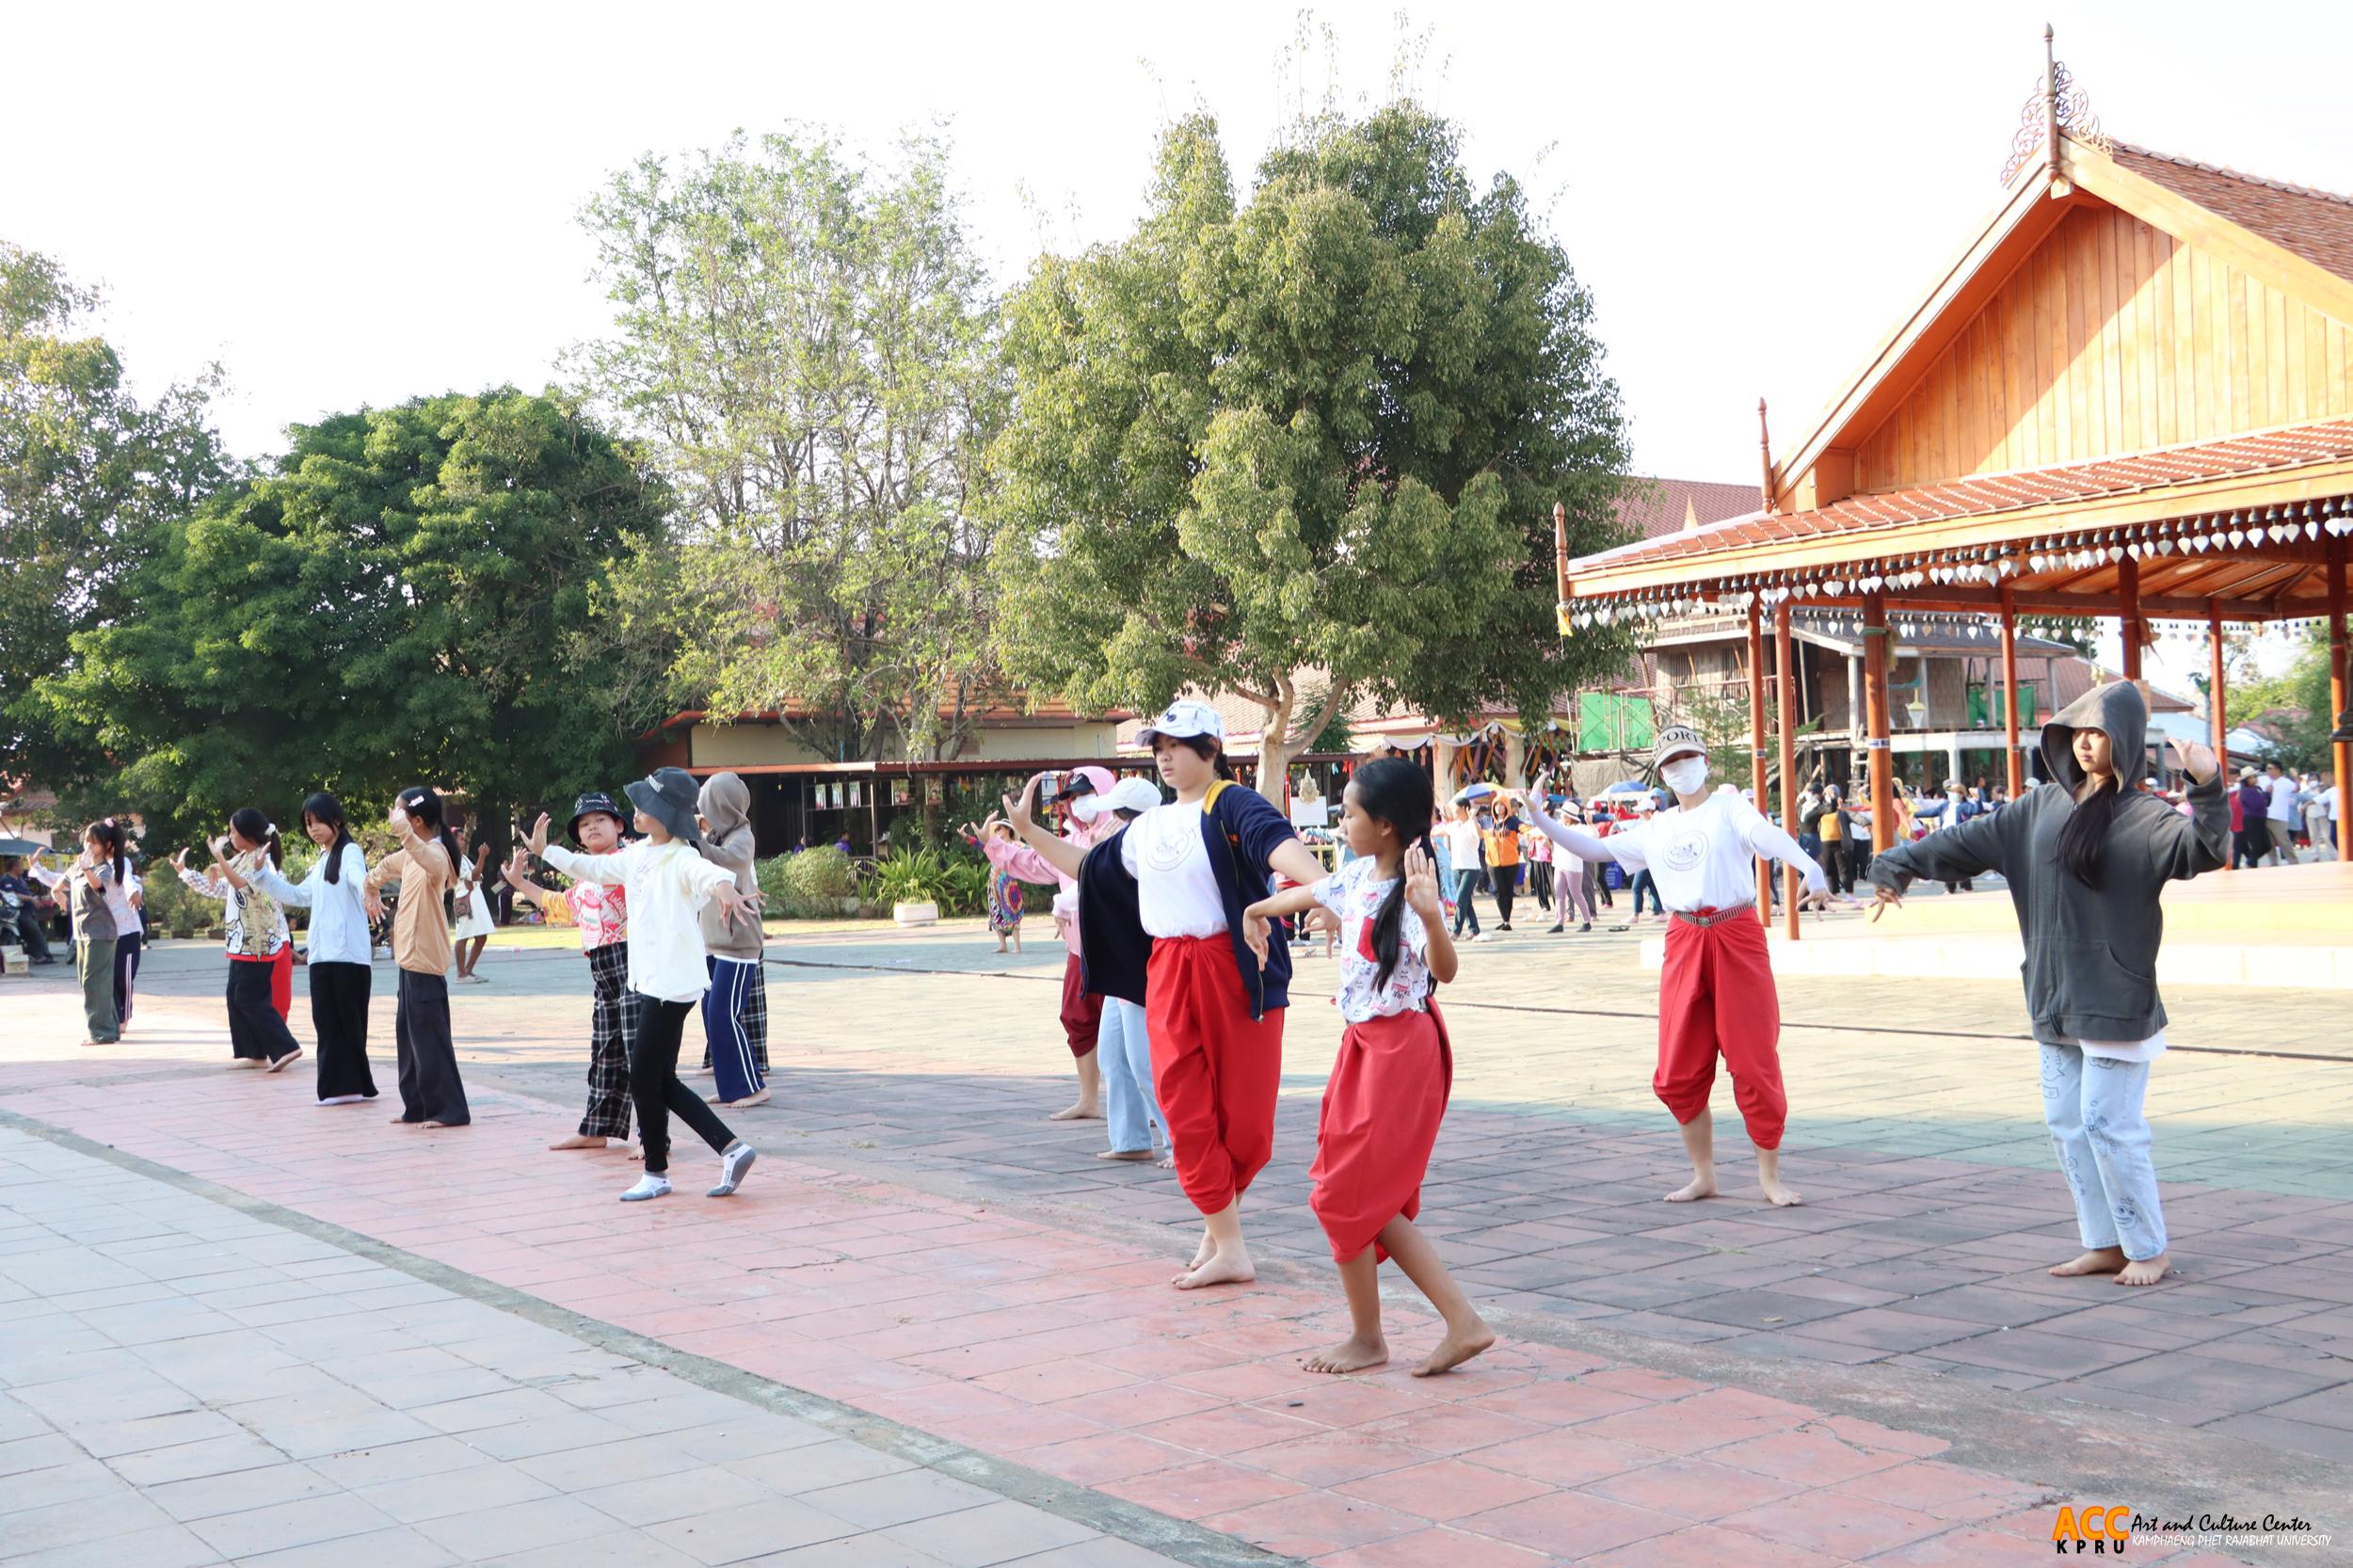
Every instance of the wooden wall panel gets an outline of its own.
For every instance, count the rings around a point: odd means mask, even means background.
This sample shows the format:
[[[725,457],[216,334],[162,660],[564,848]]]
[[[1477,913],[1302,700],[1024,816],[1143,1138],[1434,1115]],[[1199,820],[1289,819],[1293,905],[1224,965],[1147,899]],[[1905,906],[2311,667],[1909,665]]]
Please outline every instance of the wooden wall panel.
[[[1884,490],[1973,474],[2039,467],[2216,439],[2257,429],[2353,415],[2353,326],[2329,318],[2276,289],[2115,209],[2087,205],[2069,215],[1922,374],[1915,388],[1857,447],[1855,482],[1858,491]]]

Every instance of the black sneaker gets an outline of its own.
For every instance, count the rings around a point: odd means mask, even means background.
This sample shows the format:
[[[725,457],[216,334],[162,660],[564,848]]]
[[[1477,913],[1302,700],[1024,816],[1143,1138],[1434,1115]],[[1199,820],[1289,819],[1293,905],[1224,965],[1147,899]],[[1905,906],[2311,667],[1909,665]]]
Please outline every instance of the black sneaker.
[[[1591,921],[1581,922],[1577,930],[1579,934],[1585,934],[1590,933],[1592,926]]]
[[[1565,928],[1561,923],[1557,923],[1546,930],[1546,934],[1561,934]]]

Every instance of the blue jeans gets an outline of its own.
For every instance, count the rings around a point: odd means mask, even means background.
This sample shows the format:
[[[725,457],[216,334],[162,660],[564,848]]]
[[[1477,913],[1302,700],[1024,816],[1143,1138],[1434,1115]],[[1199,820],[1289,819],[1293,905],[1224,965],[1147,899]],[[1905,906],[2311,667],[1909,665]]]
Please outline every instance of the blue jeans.
[[[1481,932],[1473,901],[1480,873],[1475,870],[1463,870],[1455,872],[1455,893],[1456,910],[1451,934],[1460,936],[1466,920],[1471,934],[1475,937]]]
[[[1664,917],[1663,904],[1651,872],[1646,868],[1634,875],[1631,887],[1633,905],[1632,912],[1635,918],[1641,917],[1646,891],[1654,912]]]
[[[2075,1204],[2082,1244],[2089,1250],[2121,1246],[2129,1260],[2153,1258],[2169,1250],[2159,1192],[2151,1156],[2152,1133],[2143,1108],[2151,1064],[2088,1056],[2079,1047],[2043,1043],[2039,1045],[2046,1123]]]
[[[1096,1054],[1101,1076],[1110,1148],[1117,1154],[1166,1146],[1169,1139],[1155,1092],[1145,1011],[1141,1005],[1106,995],[1103,1000]]]

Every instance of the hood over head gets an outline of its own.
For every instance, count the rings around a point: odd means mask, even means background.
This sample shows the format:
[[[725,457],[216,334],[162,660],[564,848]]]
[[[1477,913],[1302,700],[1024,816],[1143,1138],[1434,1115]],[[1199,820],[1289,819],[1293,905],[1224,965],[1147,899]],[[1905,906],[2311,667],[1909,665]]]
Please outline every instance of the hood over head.
[[[2133,681],[2119,680],[2096,686],[2043,725],[2041,743],[2042,764],[2048,776],[2064,787],[2072,796],[2085,782],[2086,773],[2073,758],[2073,744],[2077,729],[2099,729],[2108,736],[2118,774],[2127,792],[2139,783],[2142,772],[2149,711],[2141,693]]]
[[[724,841],[748,824],[749,790],[740,776],[730,772],[722,772],[711,776],[702,785],[698,793],[697,809],[710,825],[708,837],[714,842]]]

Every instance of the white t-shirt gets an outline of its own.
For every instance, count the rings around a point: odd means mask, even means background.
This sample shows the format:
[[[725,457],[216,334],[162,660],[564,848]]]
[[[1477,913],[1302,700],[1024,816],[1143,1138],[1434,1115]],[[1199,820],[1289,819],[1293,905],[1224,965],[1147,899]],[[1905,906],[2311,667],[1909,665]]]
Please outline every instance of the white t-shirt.
[[[1458,874],[1478,872],[1481,861],[1482,837],[1475,818],[1443,823],[1440,831],[1445,835],[1453,870]]]
[[[539,857],[559,872],[577,880],[625,888],[630,924],[628,974],[631,989],[664,1001],[696,1001],[709,989],[706,952],[698,912],[719,888],[734,888],[734,872],[704,859],[692,845],[675,840],[659,845],[648,840],[632,843],[614,854],[595,856],[550,843]]]
[[[1755,903],[1756,894],[1755,850],[1750,841],[1753,831],[1771,824],[1735,791],[1715,792],[1695,810],[1679,807],[1620,825],[1602,842],[1627,872],[1649,870],[1668,910],[1690,912],[1707,908],[1727,909]]]
[[[2296,800],[2298,788],[2294,780],[2283,776],[2266,782],[2270,803],[2266,813],[2268,819],[2292,824],[2296,819]]]
[[[2321,792],[2318,802],[2326,808],[2328,819],[2332,823],[2340,822],[2340,790],[2333,784]]]
[[[1401,907],[1398,962],[1386,986],[1376,990],[1379,964],[1372,943],[1374,919],[1397,878],[1377,878],[1377,860],[1368,856],[1353,861],[1309,889],[1319,904],[1340,917],[1340,988],[1333,1000],[1349,1023],[1361,1023],[1376,1017],[1424,1010],[1432,981],[1427,960],[1428,934],[1418,915],[1409,904]]]
[[[2130,1063],[2151,1063],[2168,1049],[2164,1030],[2160,1029],[2153,1036],[2141,1041],[2094,1041],[2064,1036],[2057,1044],[2076,1046],[2088,1056]]]
[[[1202,824],[1202,804],[1179,802],[1150,808],[1130,823],[1121,840],[1122,862],[1138,882],[1139,915],[1144,931],[1153,937],[1208,937],[1228,930],[1225,910],[1208,854]]]

